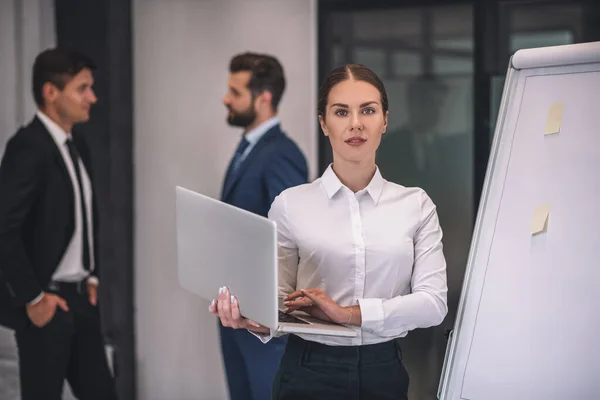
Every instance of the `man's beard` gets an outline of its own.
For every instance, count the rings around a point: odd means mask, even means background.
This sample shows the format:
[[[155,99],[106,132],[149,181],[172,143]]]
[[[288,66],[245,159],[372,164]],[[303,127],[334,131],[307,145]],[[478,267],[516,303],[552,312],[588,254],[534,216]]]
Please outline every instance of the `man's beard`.
[[[243,128],[247,128],[249,126],[255,121],[256,117],[256,113],[252,107],[248,107],[250,108],[246,111],[237,113],[230,108],[229,109],[232,114],[228,116],[227,121],[229,125]]]

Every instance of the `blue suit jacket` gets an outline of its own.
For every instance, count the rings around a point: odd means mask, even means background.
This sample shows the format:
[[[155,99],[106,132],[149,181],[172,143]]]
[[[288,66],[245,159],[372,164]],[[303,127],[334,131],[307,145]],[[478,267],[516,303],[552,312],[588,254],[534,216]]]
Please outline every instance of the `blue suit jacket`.
[[[296,144],[281,130],[280,125],[276,125],[264,134],[242,162],[228,184],[222,188],[221,200],[229,204],[266,217],[275,197],[287,188],[306,183],[308,179],[308,171],[306,159]],[[224,183],[228,181],[227,176],[232,173],[230,163]]]

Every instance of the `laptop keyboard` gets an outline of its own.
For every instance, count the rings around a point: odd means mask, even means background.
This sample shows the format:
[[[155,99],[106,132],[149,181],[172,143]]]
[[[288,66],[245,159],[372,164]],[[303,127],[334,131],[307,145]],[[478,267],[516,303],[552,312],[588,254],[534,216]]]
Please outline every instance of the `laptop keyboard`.
[[[286,323],[310,324],[294,316],[287,314],[280,310],[279,311],[278,318],[279,322]]]

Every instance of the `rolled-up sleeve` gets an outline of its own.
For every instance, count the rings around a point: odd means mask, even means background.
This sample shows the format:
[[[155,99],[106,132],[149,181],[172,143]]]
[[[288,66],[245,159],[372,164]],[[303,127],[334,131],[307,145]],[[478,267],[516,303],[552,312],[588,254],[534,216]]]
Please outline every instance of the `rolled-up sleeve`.
[[[414,240],[414,263],[411,281],[411,293],[387,299],[368,298],[359,300],[362,319],[362,328],[383,337],[392,337],[417,328],[424,328],[441,324],[447,313],[447,289],[446,262],[443,254],[442,233],[435,205],[426,193],[422,192],[419,206],[420,224],[415,233]]]

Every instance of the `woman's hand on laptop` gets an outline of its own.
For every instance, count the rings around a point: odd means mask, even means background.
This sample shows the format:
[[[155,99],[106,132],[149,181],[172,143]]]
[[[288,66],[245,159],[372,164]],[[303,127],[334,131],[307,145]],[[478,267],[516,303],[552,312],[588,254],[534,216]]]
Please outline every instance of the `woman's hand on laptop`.
[[[218,293],[218,297],[212,301],[209,307],[209,311],[219,317],[221,322],[224,327],[230,327],[234,329],[246,329],[258,333],[264,333],[268,334],[270,332],[269,328],[264,327],[257,323],[241,316],[239,308],[239,304],[236,297],[232,295],[227,287],[220,287]]]
[[[334,301],[320,288],[311,288],[313,289],[298,290],[288,295],[283,304],[288,308],[285,312],[291,312],[297,310],[303,311],[316,318],[337,323],[345,323],[349,320],[348,313],[348,308],[340,306]]]

